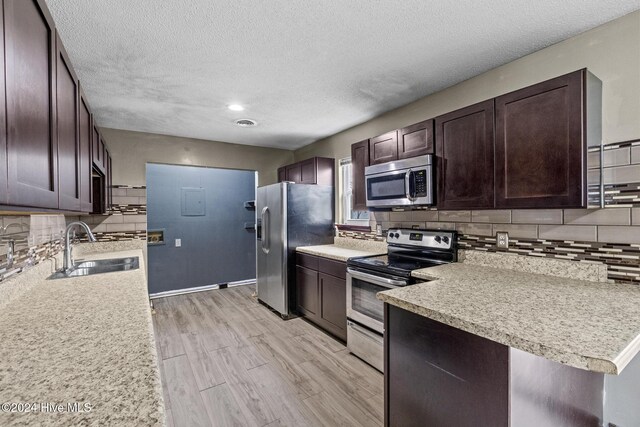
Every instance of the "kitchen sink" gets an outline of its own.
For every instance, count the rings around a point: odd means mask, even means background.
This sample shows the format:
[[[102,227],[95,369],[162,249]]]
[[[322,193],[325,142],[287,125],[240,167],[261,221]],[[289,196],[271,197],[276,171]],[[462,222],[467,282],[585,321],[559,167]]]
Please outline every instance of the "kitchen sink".
[[[59,279],[72,277],[76,277],[107,273],[134,270],[139,268],[139,257],[126,257],[128,258],[107,259],[99,260],[79,261],[73,264],[73,267],[67,271],[57,271],[48,278],[50,279]]]

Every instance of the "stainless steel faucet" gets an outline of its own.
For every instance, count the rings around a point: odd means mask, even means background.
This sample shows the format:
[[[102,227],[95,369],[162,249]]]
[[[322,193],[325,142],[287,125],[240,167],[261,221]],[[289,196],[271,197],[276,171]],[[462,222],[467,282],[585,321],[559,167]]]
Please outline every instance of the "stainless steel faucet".
[[[15,249],[15,242],[12,238],[7,241],[7,264],[4,268],[10,268],[14,265]],[[20,227],[22,233],[25,231],[25,227],[28,231],[28,227],[24,224],[20,223],[11,223],[4,226],[0,226],[0,235],[5,235],[8,228],[15,227]]]
[[[88,238],[90,242],[95,242],[96,238],[95,237],[86,223],[80,221],[76,221],[69,224],[66,229],[65,234],[65,245],[64,252],[63,271],[69,271],[73,267],[72,252],[70,237],[71,231],[75,226],[79,226],[83,228],[87,234]]]

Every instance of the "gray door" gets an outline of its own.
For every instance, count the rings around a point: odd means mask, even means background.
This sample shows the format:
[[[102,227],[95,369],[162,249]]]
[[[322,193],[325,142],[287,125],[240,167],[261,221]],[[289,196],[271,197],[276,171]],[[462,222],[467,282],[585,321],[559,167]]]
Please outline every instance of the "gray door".
[[[259,188],[257,199],[257,214],[259,215],[262,228],[262,237],[257,246],[257,276],[258,298],[283,315],[288,315],[287,269],[286,258],[286,184],[282,183]]]
[[[245,226],[255,223],[255,209],[245,206],[245,202],[255,200],[256,174],[252,171],[246,171],[199,167],[152,164],[147,164],[147,177],[148,231],[164,230],[165,245],[149,245],[148,250],[149,272],[149,294],[255,279],[255,231]]]

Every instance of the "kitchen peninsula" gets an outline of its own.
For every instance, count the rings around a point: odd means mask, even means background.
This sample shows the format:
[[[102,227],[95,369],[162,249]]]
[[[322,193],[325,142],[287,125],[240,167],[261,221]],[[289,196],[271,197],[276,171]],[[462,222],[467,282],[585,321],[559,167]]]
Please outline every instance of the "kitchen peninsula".
[[[415,271],[413,276],[431,281],[378,294],[379,299],[385,302],[386,360],[386,425],[458,425],[527,426],[531,425],[600,426],[606,406],[605,397],[613,401],[619,391],[617,384],[628,375],[637,375],[635,356],[640,349],[640,289],[626,284],[602,283],[596,265],[585,264],[594,274],[577,274],[586,280],[573,279],[562,273],[559,261],[538,275],[516,265],[523,257],[484,254],[487,259],[446,265]],[[515,269],[497,268],[488,265],[510,266]],[[563,263],[570,267],[576,267],[575,263]]]

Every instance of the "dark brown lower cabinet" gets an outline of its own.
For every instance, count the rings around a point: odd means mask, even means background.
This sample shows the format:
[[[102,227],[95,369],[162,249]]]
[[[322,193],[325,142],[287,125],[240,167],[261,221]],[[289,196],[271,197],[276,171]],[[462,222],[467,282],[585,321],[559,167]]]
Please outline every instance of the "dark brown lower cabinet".
[[[296,271],[296,298],[297,312],[327,332],[346,342],[346,263],[306,254],[298,253]]]
[[[478,426],[507,427],[561,426],[574,427],[599,426],[603,416],[603,399],[604,375],[567,366],[518,350],[452,327],[385,303],[385,426],[474,427]]]
[[[317,317],[318,309],[318,272],[298,265],[296,271],[296,303],[298,311],[305,316],[312,318]]]
[[[319,297],[320,307],[320,311],[319,315],[322,327],[333,334],[346,341],[346,280],[323,273],[319,273],[318,277],[320,298]]]

